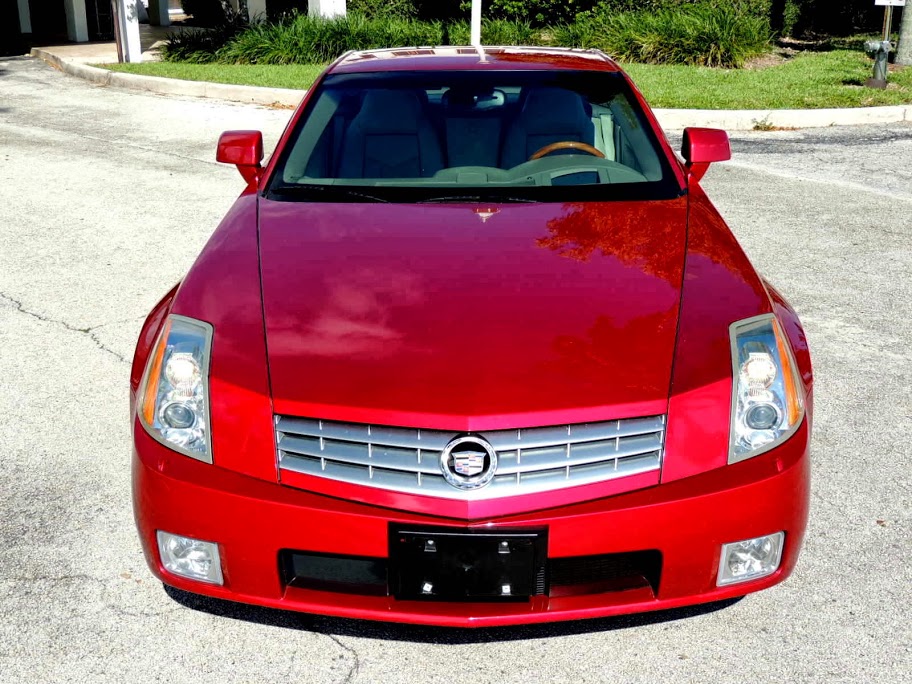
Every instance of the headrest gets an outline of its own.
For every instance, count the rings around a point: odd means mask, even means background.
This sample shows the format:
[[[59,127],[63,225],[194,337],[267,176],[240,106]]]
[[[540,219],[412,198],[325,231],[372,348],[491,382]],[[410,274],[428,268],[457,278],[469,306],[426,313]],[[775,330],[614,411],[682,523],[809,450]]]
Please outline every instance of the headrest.
[[[366,93],[360,111],[352,123],[368,133],[397,133],[416,132],[423,119],[423,114],[421,102],[417,94],[412,91],[402,90],[371,90]]]
[[[580,125],[589,119],[586,113],[583,98],[576,93],[562,88],[546,87],[532,89],[527,94],[522,112],[522,119],[525,126],[528,130],[555,132],[575,131],[579,129]]]

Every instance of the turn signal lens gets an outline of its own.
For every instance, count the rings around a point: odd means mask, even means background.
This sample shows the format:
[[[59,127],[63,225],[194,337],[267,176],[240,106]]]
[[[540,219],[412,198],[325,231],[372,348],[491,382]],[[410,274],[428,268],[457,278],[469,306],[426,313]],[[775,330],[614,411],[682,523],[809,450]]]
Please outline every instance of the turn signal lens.
[[[145,390],[142,395],[142,402],[141,415],[147,425],[151,425],[154,421],[155,409],[155,402],[161,371],[162,362],[168,335],[170,331],[171,323],[170,318],[165,323],[151,355],[146,369]]]
[[[804,396],[791,348],[778,321],[772,313],[738,322],[731,326],[731,335],[734,376],[729,463],[734,463],[767,451],[784,441],[794,433],[804,415]]]
[[[173,450],[208,463],[212,462],[210,442],[208,377],[209,355],[212,338],[212,326],[207,323],[172,314],[167,321],[149,359],[141,392],[140,415],[142,423],[152,436]]]

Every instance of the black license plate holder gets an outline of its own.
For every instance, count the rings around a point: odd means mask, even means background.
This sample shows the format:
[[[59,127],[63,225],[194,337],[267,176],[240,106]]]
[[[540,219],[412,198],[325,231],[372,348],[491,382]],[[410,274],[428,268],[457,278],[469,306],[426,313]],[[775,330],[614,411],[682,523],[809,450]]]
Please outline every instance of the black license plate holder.
[[[546,593],[547,530],[505,530],[501,532],[488,529],[466,531],[443,528],[390,527],[390,591],[398,600],[469,601],[526,601],[532,596]]]

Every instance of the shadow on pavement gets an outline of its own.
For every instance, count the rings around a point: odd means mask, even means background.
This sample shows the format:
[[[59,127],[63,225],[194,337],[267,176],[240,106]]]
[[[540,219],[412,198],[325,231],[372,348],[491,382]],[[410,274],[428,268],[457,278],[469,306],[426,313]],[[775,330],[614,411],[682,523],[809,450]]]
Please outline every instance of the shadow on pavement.
[[[512,627],[468,629],[433,627],[327,617],[254,606],[201,596],[163,585],[165,591],[173,600],[188,608],[213,615],[259,624],[314,632],[329,635],[438,644],[471,644],[545,638],[604,632],[674,621],[712,613],[734,605],[740,598],[684,608],[605,618]]]

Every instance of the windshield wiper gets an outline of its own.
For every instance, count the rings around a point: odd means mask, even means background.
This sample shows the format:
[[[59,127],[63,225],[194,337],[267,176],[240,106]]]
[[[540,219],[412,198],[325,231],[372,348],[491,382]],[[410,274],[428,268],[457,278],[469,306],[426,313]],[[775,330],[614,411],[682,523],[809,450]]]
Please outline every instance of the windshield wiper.
[[[285,194],[302,199],[315,199],[319,201],[329,201],[333,198],[343,197],[353,201],[368,202],[389,203],[389,200],[355,190],[349,187],[318,184],[282,184],[271,191],[277,194]]]
[[[536,204],[540,201],[527,198],[508,196],[492,195],[443,196],[419,200],[415,203],[422,204],[445,203],[490,203],[494,204],[521,203],[529,203]]]

